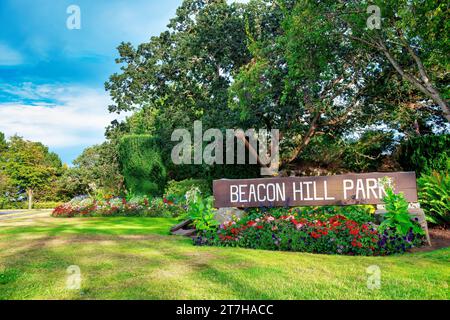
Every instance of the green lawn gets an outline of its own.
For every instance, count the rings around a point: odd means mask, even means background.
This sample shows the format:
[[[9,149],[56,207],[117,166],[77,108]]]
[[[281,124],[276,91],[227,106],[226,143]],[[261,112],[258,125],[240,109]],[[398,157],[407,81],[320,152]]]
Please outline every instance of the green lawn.
[[[0,221],[0,299],[450,299],[450,248],[428,253],[421,253],[387,257],[350,257],[262,251],[228,248],[194,247],[189,239],[168,235],[168,230],[176,220],[153,218],[114,218],[60,219],[45,217]],[[65,289],[66,269],[71,265],[79,265],[82,275],[82,291],[73,291]],[[380,290],[369,291],[366,284],[366,267],[377,264],[382,270],[382,286]]]

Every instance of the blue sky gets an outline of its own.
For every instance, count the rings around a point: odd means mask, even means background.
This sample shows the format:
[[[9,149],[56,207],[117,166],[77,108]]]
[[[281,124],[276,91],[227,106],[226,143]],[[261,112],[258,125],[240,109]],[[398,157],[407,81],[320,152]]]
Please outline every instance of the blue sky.
[[[116,48],[121,41],[128,41],[136,45],[163,31],[182,0],[69,0],[1,0],[0,5],[0,131],[9,136],[16,134],[30,140],[43,142],[60,155],[63,161],[69,164],[80,154],[85,147],[104,141],[104,129],[117,115],[108,114],[107,107],[110,102],[109,96],[104,90],[104,82],[120,67],[113,61],[117,57]],[[70,30],[66,27],[67,9],[72,4],[79,6],[81,11],[81,30]]]

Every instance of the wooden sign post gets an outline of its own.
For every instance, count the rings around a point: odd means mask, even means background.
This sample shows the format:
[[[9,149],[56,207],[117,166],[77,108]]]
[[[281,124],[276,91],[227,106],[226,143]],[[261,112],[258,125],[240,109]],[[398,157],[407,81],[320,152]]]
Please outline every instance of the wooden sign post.
[[[410,212],[413,216],[418,217],[420,223],[426,232],[428,242],[430,242],[425,216],[418,203],[416,176],[415,172],[396,172],[392,173],[375,173],[312,177],[298,177],[276,178],[229,180],[227,179],[213,181],[213,189],[216,208],[284,207],[321,206],[332,205],[336,206],[359,205],[377,205],[379,214],[385,213],[382,203],[386,193],[381,181],[387,177],[391,182],[396,193],[403,192],[407,201],[411,204]]]
[[[392,182],[396,192],[403,192],[408,202],[414,203],[418,200],[417,195],[416,176],[414,172],[397,172],[395,173],[376,173],[313,177],[300,177],[230,180],[220,180],[214,181],[213,186],[216,207],[230,207],[245,208],[249,207],[312,206],[335,205],[340,206],[360,204],[381,204],[386,192],[380,181],[387,176]]]

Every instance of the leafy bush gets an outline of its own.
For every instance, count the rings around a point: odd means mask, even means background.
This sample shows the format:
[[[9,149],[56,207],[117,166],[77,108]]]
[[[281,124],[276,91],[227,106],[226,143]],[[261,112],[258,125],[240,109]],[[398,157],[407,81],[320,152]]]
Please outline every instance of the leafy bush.
[[[206,232],[210,231],[215,230],[219,223],[215,219],[215,210],[213,207],[213,197],[203,197],[198,188],[191,188],[191,190],[187,192],[186,196],[187,202],[187,211],[184,217],[191,219],[196,229],[201,232]]]
[[[426,214],[427,221],[437,225],[450,224],[450,174],[441,172],[433,172],[429,174],[423,174],[418,181],[419,189],[419,200]]]
[[[412,231],[417,234],[423,234],[424,232],[422,228],[416,223],[412,220],[408,210],[409,205],[405,198],[403,193],[395,194],[394,190],[390,187],[385,187],[386,195],[383,199],[386,209],[387,213],[384,215],[384,219],[380,226],[380,230],[383,231],[388,229],[392,230],[396,230],[396,233],[401,236],[405,236]]]
[[[166,182],[166,168],[161,153],[161,144],[159,140],[148,135],[129,135],[122,138],[119,145],[119,160],[122,173],[124,177],[125,184],[128,190],[135,194],[140,194],[156,196],[164,194],[163,193]]]
[[[10,201],[10,199],[6,198],[0,197],[0,209],[6,210],[7,209],[24,209],[28,208],[28,204],[27,202],[17,201]]]
[[[419,174],[434,170],[448,172],[450,168],[450,135],[428,135],[426,136],[421,136],[412,138],[403,142],[398,151],[398,161],[404,170],[415,171]]]
[[[193,188],[198,188],[202,195],[208,197],[206,196],[211,196],[212,192],[211,191],[211,184],[209,181],[201,179],[187,179],[182,181],[170,181],[167,185],[165,192],[166,197],[169,196],[173,196],[179,198],[184,198],[187,192]]]
[[[56,202],[48,201],[46,202],[39,202],[33,203],[33,209],[53,209],[61,205],[63,203],[61,202]]]
[[[23,210],[28,209],[28,202],[21,201],[13,202],[9,201],[8,199],[4,199],[0,198],[0,209],[7,210]],[[62,202],[54,202],[50,201],[44,202],[40,201],[42,202],[34,202],[33,205],[33,209],[53,209],[62,204]]]

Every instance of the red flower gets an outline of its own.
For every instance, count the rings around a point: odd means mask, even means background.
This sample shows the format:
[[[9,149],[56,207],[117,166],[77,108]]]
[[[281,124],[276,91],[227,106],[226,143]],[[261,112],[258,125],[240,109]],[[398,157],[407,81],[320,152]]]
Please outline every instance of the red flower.
[[[315,239],[321,238],[321,234],[315,232],[311,232],[311,236]]]
[[[263,226],[259,226],[261,225],[255,227],[258,229],[263,229]]]
[[[247,226],[252,227],[256,225],[257,223],[254,221],[249,221],[248,223],[247,221]]]

